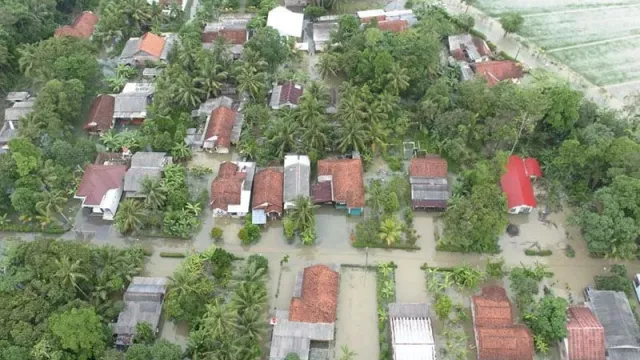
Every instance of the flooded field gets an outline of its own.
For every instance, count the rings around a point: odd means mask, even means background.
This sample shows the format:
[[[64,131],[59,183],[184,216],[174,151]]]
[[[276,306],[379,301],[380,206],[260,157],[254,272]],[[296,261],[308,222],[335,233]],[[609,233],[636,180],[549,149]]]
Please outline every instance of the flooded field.
[[[379,348],[378,339],[376,290],[375,272],[356,268],[343,268],[341,271],[337,321],[336,326],[336,344],[335,348],[336,354],[335,359],[339,358],[341,346],[345,345],[357,353],[356,359],[378,359]]]

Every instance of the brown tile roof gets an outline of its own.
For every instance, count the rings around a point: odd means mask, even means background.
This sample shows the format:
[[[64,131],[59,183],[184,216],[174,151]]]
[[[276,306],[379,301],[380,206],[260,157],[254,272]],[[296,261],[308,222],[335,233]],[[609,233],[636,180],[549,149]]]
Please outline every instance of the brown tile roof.
[[[247,29],[223,29],[219,31],[203,32],[201,36],[202,43],[212,43],[220,36],[224,37],[230,44],[237,45],[242,45],[246,43],[247,39]]]
[[[127,168],[125,165],[101,165],[89,164],[85,169],[83,176],[76,193],[76,197],[85,197],[84,202],[85,205],[92,205],[96,206],[100,205],[102,198],[108,190],[122,187],[124,183],[124,178]]]
[[[336,313],[339,285],[339,274],[325,265],[320,264],[305,268],[303,276],[302,291],[300,298],[292,298],[290,306],[289,319],[291,321],[314,323],[332,323],[336,321]]]
[[[252,209],[264,209],[267,214],[274,213],[282,214],[283,208],[283,191],[284,175],[282,172],[275,169],[263,169],[254,176],[253,188]]]
[[[488,286],[482,289],[481,294],[472,297],[474,331],[476,339],[477,355],[477,360],[532,360],[534,352],[533,339],[530,331],[526,326],[513,324],[511,305],[504,289],[498,286]]]
[[[312,185],[312,199],[314,203],[319,204],[325,203],[329,203],[333,201],[332,194],[332,189],[331,182],[323,182],[317,183]]]
[[[66,25],[59,28],[55,31],[54,36],[57,37],[69,36],[87,39],[89,39],[93,33],[95,25],[97,24],[99,19],[97,15],[89,11],[85,11],[79,16],[75,20],[72,25]]]
[[[407,30],[409,26],[408,21],[403,19],[397,19],[395,20],[388,20],[380,21],[378,24],[378,28],[383,31],[400,32]]]
[[[212,181],[211,188],[211,209],[221,209],[227,211],[229,205],[240,204],[241,197],[242,185],[246,175],[246,173],[237,171],[240,169],[234,162],[224,162],[220,165],[217,177]]]
[[[225,106],[220,106],[212,111],[210,117],[205,136],[205,140],[217,135],[217,139],[215,142],[216,146],[222,146],[229,148],[231,141],[231,137],[236,117],[238,113],[234,110]]]
[[[146,32],[140,39],[138,46],[138,51],[143,51],[151,55],[159,58],[162,54],[163,49],[165,45],[165,39],[162,37],[157,35],[150,32]]]
[[[126,165],[128,164],[129,160],[124,158],[122,153],[108,152],[99,152],[93,164],[100,165],[107,165],[111,164]]]
[[[447,161],[443,159],[438,156],[429,156],[422,158],[415,158],[411,159],[410,164],[409,170],[410,176],[415,177],[440,178],[447,177],[448,172]]]
[[[290,81],[286,81],[282,86],[282,91],[281,89],[279,104],[284,104],[289,103],[294,104],[298,104],[298,101],[301,96],[303,92],[303,88],[301,86],[297,86],[294,82]]]
[[[506,60],[504,61],[497,61],[481,62],[472,64],[477,74],[485,78],[488,82],[489,86],[493,86],[501,81],[511,79],[518,79],[523,77],[524,72],[521,64],[513,61]]]
[[[115,102],[115,98],[113,96],[101,94],[94,99],[85,121],[84,129],[94,131],[107,131],[113,126],[113,115]]]
[[[333,201],[342,203],[346,202],[347,207],[352,208],[357,208],[364,207],[365,201],[362,164],[361,159],[326,159],[318,161],[317,165],[318,171],[318,176],[331,175],[333,184]]]
[[[572,306],[568,308],[567,336],[569,360],[605,360],[605,346],[604,329],[603,327],[589,308],[582,306]]]
[[[523,325],[512,325],[508,327],[479,327],[475,328],[476,336],[478,340],[477,350],[478,354],[478,360],[532,360],[534,355],[533,338],[529,329]]]

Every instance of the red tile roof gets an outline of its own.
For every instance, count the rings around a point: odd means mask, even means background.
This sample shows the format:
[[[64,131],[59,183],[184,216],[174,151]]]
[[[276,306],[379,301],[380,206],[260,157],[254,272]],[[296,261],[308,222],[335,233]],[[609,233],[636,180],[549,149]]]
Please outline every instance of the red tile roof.
[[[517,206],[527,205],[535,208],[537,204],[534,194],[532,185],[530,180],[526,173],[524,162],[518,155],[513,155],[509,157],[507,165],[507,172],[501,179],[502,190],[506,193],[508,208],[510,209]]]
[[[227,211],[229,205],[240,204],[241,197],[242,185],[246,175],[246,173],[238,171],[239,167],[234,162],[224,162],[220,165],[217,177],[212,181],[211,188],[211,209],[220,209]]]
[[[538,161],[534,158],[525,158],[524,160],[524,164],[526,172],[529,177],[542,177],[542,173],[540,165]]]
[[[247,40],[247,29],[223,29],[219,31],[207,32],[203,32],[201,36],[201,41],[204,43],[212,43],[220,36],[224,37],[230,44],[237,45],[243,45]]]
[[[94,99],[85,121],[84,129],[92,131],[107,131],[113,126],[113,118],[115,99],[113,96],[101,94]]]
[[[231,141],[232,132],[235,122],[236,117],[238,113],[234,110],[225,106],[220,106],[211,112],[209,123],[208,123],[205,135],[205,140],[209,139],[214,136],[218,136],[215,142],[216,146],[221,146],[229,148]]]
[[[521,64],[510,60],[503,61],[497,61],[481,62],[472,64],[477,74],[485,78],[488,82],[489,86],[493,86],[501,81],[511,79],[518,79],[523,77],[524,72]]]
[[[101,165],[89,164],[85,169],[83,176],[76,193],[76,197],[85,197],[83,204],[85,205],[96,206],[100,205],[103,197],[108,190],[120,188],[124,185],[124,177],[128,167],[124,165]]]
[[[447,177],[448,173],[447,161],[443,159],[438,156],[430,156],[422,158],[415,158],[411,159],[409,169],[410,176],[415,177],[440,178]]]
[[[162,52],[165,45],[165,39],[162,37],[157,35],[150,32],[146,32],[140,39],[138,46],[138,51],[143,51],[147,53],[152,56],[159,57],[162,55]]]
[[[331,175],[333,184],[333,201],[346,204],[348,208],[362,208],[365,204],[365,196],[364,191],[362,163],[360,159],[325,159],[318,161],[317,165],[318,171],[318,177],[322,176]]]
[[[292,298],[290,306],[289,320],[292,321],[314,323],[332,323],[336,321],[336,314],[339,284],[339,274],[325,265],[321,264],[305,268],[303,275],[302,292],[299,298]]]
[[[407,30],[409,26],[408,21],[403,19],[398,19],[394,20],[388,20],[380,21],[378,24],[378,28],[384,31],[399,32],[401,32]]]
[[[567,336],[569,360],[605,360],[605,340],[603,327],[589,308],[582,306],[572,306],[568,308]]]
[[[97,15],[89,11],[85,11],[79,16],[75,20],[71,26],[67,25],[61,27],[56,30],[54,34],[55,37],[71,36],[80,38],[89,39],[93,33],[95,26],[98,22],[99,19]]]
[[[332,194],[332,189],[331,182],[323,182],[317,183],[312,185],[312,199],[315,204],[329,203],[333,201]]]
[[[532,360],[534,352],[533,339],[530,331],[526,326],[513,324],[513,319],[510,302],[503,288],[496,286],[488,286],[482,289],[481,294],[472,297],[473,307],[473,320],[478,360]]]
[[[472,38],[472,42],[477,51],[480,56],[487,56],[491,54],[491,50],[483,39],[473,36]],[[467,56],[465,53],[466,46],[462,44],[460,48],[451,50],[451,54],[454,59],[461,61],[468,61]]]
[[[294,82],[290,81],[286,81],[282,86],[280,95],[279,104],[284,104],[289,103],[294,104],[298,104],[298,101],[303,92],[303,88],[301,86],[297,86]]]
[[[378,16],[373,16],[360,18],[360,21],[363,23],[368,23],[373,21],[373,19],[376,19],[378,22],[383,21],[386,19],[386,15],[380,15]]]
[[[283,192],[284,174],[280,171],[273,169],[264,169],[257,173],[254,178],[253,185],[252,209],[264,209],[267,214],[274,213],[282,214],[283,208]]]

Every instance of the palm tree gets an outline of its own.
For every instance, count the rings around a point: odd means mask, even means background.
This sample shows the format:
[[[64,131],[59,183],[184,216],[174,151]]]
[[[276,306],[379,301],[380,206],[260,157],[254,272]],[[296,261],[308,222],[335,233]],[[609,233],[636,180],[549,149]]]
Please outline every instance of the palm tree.
[[[289,117],[285,116],[280,118],[272,124],[272,126],[268,129],[267,134],[268,138],[270,138],[270,143],[276,147],[276,156],[281,158],[296,147],[298,131],[298,124]]]
[[[237,331],[248,339],[254,341],[261,339],[266,331],[267,327],[267,323],[263,320],[262,311],[252,310],[244,313],[238,316],[235,325]]]
[[[309,152],[314,151],[320,153],[325,150],[329,142],[329,135],[331,128],[325,116],[321,116],[317,118],[309,121],[302,127],[302,139],[305,149],[309,150]]]
[[[392,94],[398,95],[408,87],[410,78],[407,73],[407,69],[402,67],[398,63],[394,63],[391,68],[390,72],[386,76],[387,83],[387,87],[390,89]]]
[[[366,194],[368,195],[367,200],[367,204],[372,210],[373,214],[378,215],[381,209],[383,209],[386,194],[382,186],[381,181],[376,179],[371,181],[367,189]]]
[[[347,345],[342,345],[341,349],[342,353],[340,357],[340,360],[354,360],[357,355],[357,353],[356,352],[349,349]]]
[[[230,302],[230,307],[239,314],[243,314],[247,312],[256,310],[259,311],[263,308],[267,301],[266,289],[262,286],[257,286],[256,283],[243,282],[238,287],[234,293]]]
[[[323,79],[330,75],[332,76],[336,76],[339,70],[338,58],[335,54],[331,53],[322,54],[318,63],[316,66]]]
[[[361,121],[353,120],[345,121],[340,123],[337,129],[337,134],[338,142],[337,146],[338,150],[344,153],[351,151],[356,151],[361,152],[366,148],[365,143],[368,136],[365,125]]]
[[[329,92],[326,86],[322,82],[318,81],[309,81],[307,85],[304,90],[304,93],[302,97],[306,97],[306,96],[314,98],[322,105],[325,106],[328,104],[331,99]]]
[[[155,211],[159,209],[164,205],[166,198],[165,189],[161,180],[162,179],[156,179],[149,177],[145,177],[141,183],[141,194],[145,196],[144,203],[145,207],[150,210]]]
[[[213,303],[206,306],[207,311],[202,320],[202,324],[209,332],[212,337],[216,339],[221,339],[228,335],[230,335],[234,326],[234,322],[236,315],[235,311],[222,304],[216,298]]]
[[[177,143],[171,148],[171,155],[178,161],[187,160],[193,156],[192,152],[190,148],[188,147],[184,141]]]
[[[254,67],[248,66],[241,66],[236,69],[236,80],[238,84],[238,91],[241,93],[247,92],[254,100],[260,98],[264,94],[265,86],[265,80],[264,73],[258,73]]]
[[[296,226],[296,228],[302,232],[307,228],[315,226],[315,209],[319,206],[312,204],[310,197],[298,196],[294,201],[294,207],[289,215],[292,220]]]
[[[64,215],[63,210],[63,205],[67,202],[67,198],[63,195],[62,191],[45,191],[41,193],[42,199],[36,203],[36,209],[39,213],[43,214],[60,214],[64,218],[65,222],[69,222],[68,218]]]
[[[121,203],[115,217],[116,226],[117,226],[120,232],[124,234],[137,231],[143,226],[143,219],[146,215],[143,207],[143,203],[134,199],[127,199]]]
[[[202,102],[202,98],[205,94],[205,90],[197,86],[198,83],[196,79],[192,79],[190,76],[185,73],[177,78],[174,87],[176,94],[177,99],[179,104],[188,108],[195,108]]]
[[[299,105],[295,112],[295,118],[297,119],[301,126],[304,126],[308,122],[313,120],[324,116],[325,108],[318,100],[318,99],[312,96],[305,92],[303,96],[300,98]]]
[[[60,259],[54,259],[57,271],[52,275],[57,278],[62,286],[69,286],[75,288],[81,292],[85,297],[87,297],[86,293],[78,286],[78,280],[88,280],[87,276],[80,272],[82,270],[80,265],[81,261],[77,260],[72,263],[70,259],[66,256],[64,256]]]
[[[389,218],[382,221],[380,228],[379,235],[380,240],[384,241],[389,246],[391,246],[399,240],[402,234],[402,230],[400,224],[393,218]]]
[[[194,216],[198,216],[200,214],[201,208],[199,203],[194,203],[196,204],[191,203],[187,203],[185,206],[185,210],[190,213],[194,215]]]
[[[204,90],[207,98],[217,96],[219,95],[222,84],[222,81],[226,80],[228,74],[226,72],[222,71],[222,67],[217,63],[209,55],[204,61],[200,70],[198,74],[197,80],[201,83]]]
[[[100,140],[105,147],[109,150],[113,150],[117,148],[118,148],[118,139],[116,132],[112,129],[109,130],[100,137]]]
[[[339,107],[337,116],[339,120],[343,122],[352,121],[363,121],[366,117],[367,114],[366,109],[366,104],[359,98],[354,94],[350,92],[345,92],[344,98],[341,102]]]
[[[370,146],[373,155],[377,154],[377,150],[381,149],[384,154],[386,151],[387,145],[386,141],[388,133],[381,125],[378,121],[371,121],[368,127],[368,131]]]
[[[25,44],[20,47],[18,51],[20,57],[18,63],[20,71],[27,77],[33,77],[33,70],[35,63],[37,59],[35,53],[36,55],[37,44]]]

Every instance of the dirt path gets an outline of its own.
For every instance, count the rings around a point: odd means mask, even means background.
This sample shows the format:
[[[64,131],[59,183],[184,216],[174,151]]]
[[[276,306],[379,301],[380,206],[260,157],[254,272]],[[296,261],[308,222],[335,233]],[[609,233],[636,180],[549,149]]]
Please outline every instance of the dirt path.
[[[486,35],[488,40],[494,43],[501,50],[514,57],[531,68],[538,68],[547,70],[568,81],[574,88],[583,92],[588,99],[600,105],[616,109],[623,109],[625,99],[612,96],[607,90],[592,83],[582,76],[565,65],[546,56],[543,50],[530,43],[526,39],[514,34],[504,35],[504,31],[498,21],[479,10],[473,7],[468,7],[457,0],[444,0],[445,7],[452,14],[466,13],[474,17],[476,21],[475,28]]]

